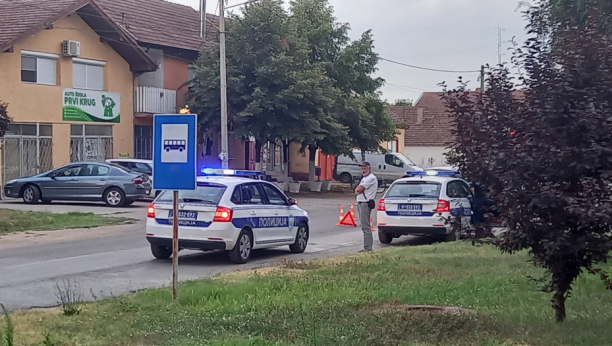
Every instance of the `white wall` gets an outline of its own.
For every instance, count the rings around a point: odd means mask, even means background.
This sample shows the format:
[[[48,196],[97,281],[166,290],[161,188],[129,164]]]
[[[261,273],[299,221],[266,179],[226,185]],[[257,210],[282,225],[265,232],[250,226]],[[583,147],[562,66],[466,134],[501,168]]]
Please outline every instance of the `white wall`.
[[[448,150],[444,147],[411,147],[405,146],[403,154],[405,155],[412,161],[417,165],[422,168],[426,168],[436,166],[446,165],[445,157],[443,154]],[[429,162],[431,158],[433,161]]]
[[[155,71],[142,74],[138,78],[138,85],[141,86],[153,87],[160,88],[164,88],[164,54],[162,50],[150,49],[147,53],[158,65],[159,68]]]

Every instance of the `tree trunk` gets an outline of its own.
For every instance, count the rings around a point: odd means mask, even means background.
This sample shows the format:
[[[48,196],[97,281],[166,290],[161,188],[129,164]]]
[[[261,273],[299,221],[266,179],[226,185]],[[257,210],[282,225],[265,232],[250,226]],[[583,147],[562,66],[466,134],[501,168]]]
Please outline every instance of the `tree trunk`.
[[[282,142],[283,150],[283,160],[285,167],[285,175],[288,177],[290,173],[290,166],[289,153],[289,149],[291,142],[287,140],[284,140],[280,142]]]
[[[261,159],[261,148],[262,146],[261,141],[257,140],[256,139],[255,150],[255,168],[257,171],[261,171],[262,170]]]
[[[365,150],[361,150],[361,162],[364,162],[365,160],[366,154]]]
[[[558,289],[554,295],[554,297],[552,301],[555,312],[556,321],[558,322],[562,322],[564,321],[566,317],[565,300],[566,300],[565,291],[562,291]]]
[[[309,181],[315,181],[315,163],[317,150],[317,146],[311,145],[309,145]]]

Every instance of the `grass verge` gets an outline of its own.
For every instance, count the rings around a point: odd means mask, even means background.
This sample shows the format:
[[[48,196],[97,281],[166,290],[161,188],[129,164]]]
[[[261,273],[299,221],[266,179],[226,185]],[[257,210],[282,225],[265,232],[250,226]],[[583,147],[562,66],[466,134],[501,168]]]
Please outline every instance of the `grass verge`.
[[[596,277],[587,275],[580,277],[568,302],[568,321],[562,324],[554,323],[549,294],[538,292],[538,285],[527,277],[541,275],[541,271],[528,264],[526,254],[504,255],[489,247],[475,247],[466,243],[447,243],[424,246],[388,248],[368,254],[353,255],[326,260],[289,262],[277,268],[242,272],[186,283],[180,286],[178,303],[172,302],[170,289],[147,290],[132,295],[86,304],[79,315],[65,317],[55,309],[13,313],[16,345],[40,345],[46,332],[50,332],[57,345],[606,345],[612,340],[612,295]],[[462,307],[470,311],[459,313],[407,311],[403,304],[423,304]]]
[[[58,213],[42,212],[26,211],[7,209],[0,209],[0,235],[24,231],[39,231],[63,229],[74,228],[87,228],[131,223],[135,220],[128,218],[103,216],[92,213],[71,212],[67,213]]]

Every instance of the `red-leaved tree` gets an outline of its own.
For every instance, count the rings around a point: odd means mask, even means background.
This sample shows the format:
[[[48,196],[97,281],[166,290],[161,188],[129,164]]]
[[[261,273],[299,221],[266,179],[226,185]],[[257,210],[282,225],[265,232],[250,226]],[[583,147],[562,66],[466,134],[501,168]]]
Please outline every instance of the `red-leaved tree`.
[[[546,269],[547,277],[545,291],[553,293],[553,306],[557,322],[566,319],[565,303],[575,279],[584,271],[600,275],[609,289],[611,285],[609,275],[597,268],[597,264],[606,262],[612,249],[612,40],[608,29],[612,19],[602,8],[610,5],[611,0],[585,0],[586,21],[579,21],[570,9],[552,12],[548,2],[537,3],[527,11],[529,39],[520,47],[516,47],[512,62],[520,76],[517,84],[505,66],[498,66],[488,71],[486,92],[480,93],[468,92],[465,83],[446,94],[445,100],[456,123],[455,142],[452,146],[456,154],[450,161],[489,192],[500,212],[506,231],[491,241],[503,251],[510,253],[528,250],[535,265]]]

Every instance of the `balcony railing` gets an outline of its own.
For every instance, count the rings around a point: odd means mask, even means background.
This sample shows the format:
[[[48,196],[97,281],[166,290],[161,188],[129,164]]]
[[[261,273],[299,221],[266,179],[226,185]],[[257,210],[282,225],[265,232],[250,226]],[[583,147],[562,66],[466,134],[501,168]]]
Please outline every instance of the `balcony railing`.
[[[151,113],[155,114],[168,113],[176,113],[176,90],[172,90],[145,86],[136,86],[134,93],[134,109],[135,113]]]

